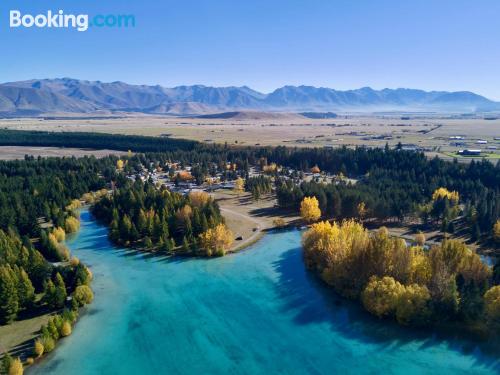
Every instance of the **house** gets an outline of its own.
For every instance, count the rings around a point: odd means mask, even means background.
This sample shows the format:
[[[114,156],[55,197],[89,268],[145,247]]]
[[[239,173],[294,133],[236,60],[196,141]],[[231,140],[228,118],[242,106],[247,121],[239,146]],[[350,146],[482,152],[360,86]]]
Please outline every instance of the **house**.
[[[462,150],[458,151],[459,156],[460,155],[467,156],[478,156],[480,155],[482,151],[479,149],[465,149],[467,150]]]

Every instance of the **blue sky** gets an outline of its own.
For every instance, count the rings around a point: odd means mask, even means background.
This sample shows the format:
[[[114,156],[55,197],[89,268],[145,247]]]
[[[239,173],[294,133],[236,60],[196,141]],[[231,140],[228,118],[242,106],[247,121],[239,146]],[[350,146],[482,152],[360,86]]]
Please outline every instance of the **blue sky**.
[[[500,0],[420,0],[416,1],[368,0],[97,0],[2,0],[0,4],[0,82],[34,78],[73,77],[82,79],[165,85],[198,84],[223,86],[244,84],[266,93],[285,84],[302,84],[347,89],[369,86],[376,88],[410,87],[431,90],[470,90],[500,101]],[[67,13],[110,14],[135,14],[137,27],[128,29],[92,29],[87,32],[62,29],[9,29],[8,18],[11,9],[34,14],[62,9]]]

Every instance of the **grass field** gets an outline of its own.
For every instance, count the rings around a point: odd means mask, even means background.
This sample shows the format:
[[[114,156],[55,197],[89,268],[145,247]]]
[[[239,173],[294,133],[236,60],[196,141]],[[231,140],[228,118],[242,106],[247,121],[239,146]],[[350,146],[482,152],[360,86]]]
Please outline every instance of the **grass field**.
[[[208,143],[223,143],[245,145],[275,145],[306,147],[323,147],[356,146],[383,147],[386,143],[392,146],[401,143],[411,148],[420,149],[432,156],[451,158],[459,149],[478,148],[478,140],[486,140],[489,146],[496,145],[500,148],[500,140],[495,139],[500,135],[500,120],[445,118],[435,116],[402,118],[399,116],[349,116],[317,120],[293,117],[289,118],[245,119],[210,119],[146,116],[100,119],[71,118],[51,120],[27,118],[23,119],[0,119],[0,127],[21,130],[80,131],[126,134],[132,134],[191,139]],[[497,160],[497,154],[491,153],[486,157]],[[451,137],[461,136],[460,142]]]

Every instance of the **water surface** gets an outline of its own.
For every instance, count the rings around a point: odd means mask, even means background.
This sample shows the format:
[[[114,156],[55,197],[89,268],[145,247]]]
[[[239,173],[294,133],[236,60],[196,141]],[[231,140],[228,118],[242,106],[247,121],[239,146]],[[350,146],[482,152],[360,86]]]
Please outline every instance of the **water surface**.
[[[67,242],[73,253],[90,266],[94,274],[95,301],[77,324],[71,337],[62,340],[55,353],[30,370],[30,374],[78,375],[113,374],[403,374],[499,374],[500,364],[494,355],[487,354],[473,343],[442,339],[427,333],[420,334],[373,318],[354,305],[339,299],[304,270],[300,249],[300,235],[298,231],[270,234],[251,248],[238,254],[212,260],[194,259],[166,259],[114,248],[108,241],[105,228],[95,223],[87,211],[83,211],[81,232]]]

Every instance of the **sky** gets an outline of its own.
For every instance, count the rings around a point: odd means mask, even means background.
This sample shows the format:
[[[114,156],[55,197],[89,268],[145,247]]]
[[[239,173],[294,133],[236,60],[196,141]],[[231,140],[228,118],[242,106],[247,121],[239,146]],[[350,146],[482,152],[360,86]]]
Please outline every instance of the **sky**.
[[[1,0],[0,8],[0,82],[40,78],[70,77],[82,79],[172,86],[198,84],[217,86],[245,85],[265,93],[285,85],[311,85],[344,90],[370,86],[376,89],[405,87],[429,90],[471,91],[500,101],[500,1],[496,0],[251,0]],[[134,15],[137,24],[132,28],[91,28],[85,32],[67,29],[9,28],[9,11],[18,9],[23,14],[41,14],[62,9],[64,13]]]

